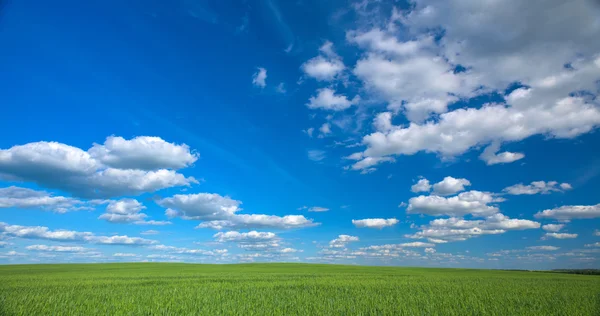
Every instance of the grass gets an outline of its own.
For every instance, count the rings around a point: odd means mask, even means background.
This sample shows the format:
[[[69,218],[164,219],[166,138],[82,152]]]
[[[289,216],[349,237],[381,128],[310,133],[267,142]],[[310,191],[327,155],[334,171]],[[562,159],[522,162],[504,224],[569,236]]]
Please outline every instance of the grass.
[[[600,315],[600,277],[596,276],[530,272],[454,269],[437,269],[301,264],[264,264],[208,265],[159,263],[122,263],[117,264],[20,265],[0,266],[0,315],[571,315]]]

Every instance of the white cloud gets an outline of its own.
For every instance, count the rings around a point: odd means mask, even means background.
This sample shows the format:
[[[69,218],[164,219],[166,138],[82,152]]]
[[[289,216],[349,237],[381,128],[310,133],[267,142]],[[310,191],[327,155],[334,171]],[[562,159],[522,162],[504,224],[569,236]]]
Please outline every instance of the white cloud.
[[[170,217],[180,217],[187,220],[199,220],[204,221],[195,228],[210,228],[219,230],[226,229],[236,229],[267,228],[286,229],[316,226],[319,223],[314,223],[312,219],[308,219],[301,215],[288,215],[282,216],[258,214],[236,214],[241,210],[240,206],[242,202],[231,198],[209,193],[200,193],[184,195],[180,194],[158,200],[157,203],[161,206],[167,208],[165,214]]]
[[[156,235],[160,234],[160,232],[155,230],[146,230],[148,231],[144,231],[139,234],[143,235]]]
[[[578,234],[562,233],[547,233],[541,238],[544,239],[552,238],[561,239],[573,239],[578,237]]]
[[[596,218],[600,217],[600,203],[595,205],[585,206],[581,205],[563,206],[558,208],[545,210],[541,212],[536,213],[535,216],[537,218],[550,218],[560,220],[583,219]]]
[[[458,179],[448,176],[441,181],[433,185],[433,194],[444,196],[448,195],[452,195],[461,191],[465,191],[465,186],[470,186],[471,184],[469,180],[462,178]]]
[[[277,92],[281,94],[285,94],[287,91],[285,87],[285,83],[281,82],[276,88],[276,92]]]
[[[82,197],[97,197],[104,198],[123,195],[135,195],[176,186],[187,186],[198,181],[192,177],[188,178],[172,170],[160,169],[151,171],[136,169],[122,169],[108,168],[99,161],[93,158],[89,153],[78,148],[55,142],[39,142],[16,146],[0,151],[0,177],[12,180],[32,182],[45,187],[63,190]],[[147,163],[140,166],[147,167]]]
[[[434,243],[443,243],[451,241],[462,241],[483,235],[489,235],[502,234],[512,230],[536,229],[540,227],[539,223],[533,221],[520,219],[512,219],[502,214],[498,213],[487,217],[483,220],[466,220],[461,218],[453,217],[445,219],[436,219],[430,222],[429,225],[421,227],[419,231],[412,235],[405,236],[409,238],[421,239],[425,238]]]
[[[600,230],[595,230],[594,232],[594,236],[600,236]]]
[[[600,123],[600,110],[597,105],[597,81],[600,77],[600,68],[597,63],[600,44],[588,44],[600,35],[599,10],[591,1],[579,0],[567,6],[559,0],[553,0],[549,3],[538,3],[509,0],[509,3],[481,5],[475,1],[415,0],[412,11],[394,11],[386,29],[375,28],[348,32],[347,39],[365,50],[363,58],[357,62],[354,72],[376,97],[387,102],[390,110],[403,112],[412,123],[405,126],[393,126],[389,115],[389,124],[377,124],[386,128],[363,137],[363,144],[367,146],[364,157],[381,157],[393,155],[412,155],[418,152],[434,153],[445,158],[452,158],[475,148],[489,145],[480,157],[489,164],[508,163],[524,158],[524,153],[500,152],[500,144],[519,141],[534,135],[544,135],[547,139],[556,138],[570,139],[594,130]],[[448,112],[448,103],[495,91],[502,94],[515,81],[526,86],[505,95],[505,103],[485,105],[479,108],[461,108]],[[431,41],[432,30],[440,30],[440,41]],[[538,25],[534,33],[528,25]],[[465,71],[454,71],[458,64]],[[378,20],[368,25],[381,25]],[[557,18],[566,23],[555,23]],[[582,19],[570,19],[575,15]]]
[[[320,161],[326,158],[326,152],[322,150],[307,150],[308,158],[313,161]]]
[[[500,142],[494,142],[485,148],[479,157],[481,160],[485,161],[487,165],[491,165],[509,163],[522,159],[526,156],[522,153],[515,153],[506,151],[498,153],[501,145]]]
[[[521,183],[507,187],[502,191],[508,194],[515,195],[523,195],[544,194],[548,194],[552,192],[560,192],[571,189],[571,185],[567,183],[563,183],[559,185],[558,182],[554,181],[544,182],[546,181],[534,181],[528,185],[524,185]]]
[[[600,247],[600,242],[595,242],[597,243],[590,244],[586,244],[585,247]]]
[[[253,85],[263,88],[266,87],[267,70],[265,68],[259,67],[257,72],[253,74],[252,81]]]
[[[530,246],[532,247],[527,247],[527,249],[533,250],[550,251],[554,251],[560,249],[559,247],[551,246]]]
[[[357,98],[350,100],[344,95],[340,94],[336,94],[335,91],[329,88],[323,88],[318,90],[317,91],[317,96],[310,96],[308,104],[307,102],[307,107],[311,109],[320,109],[334,111],[342,111],[357,103]]]
[[[314,130],[316,130],[312,127],[309,128],[305,130],[302,131],[308,135],[308,136],[312,138],[313,136]]]
[[[191,165],[199,158],[199,154],[191,152],[188,146],[185,143],[180,145],[167,142],[159,137],[141,136],[128,140],[121,137],[109,136],[103,145],[95,144],[88,151],[92,158],[111,168],[124,169],[156,170],[161,169],[179,169],[187,167]]]
[[[558,232],[566,225],[562,224],[547,224],[542,226],[542,229],[548,232]]]
[[[422,151],[436,153],[446,157],[452,157],[463,153],[478,145],[484,145],[491,140],[518,141],[537,134],[543,134],[552,138],[573,138],[579,135],[590,131],[600,124],[600,111],[592,105],[585,103],[583,99],[578,97],[567,97],[547,106],[537,106],[533,105],[527,108],[517,109],[500,104],[491,104],[478,108],[458,109],[441,115],[439,121],[429,121],[423,124],[412,123],[407,127],[394,126],[389,132],[376,132],[364,137],[362,143],[368,147],[364,152],[364,156],[379,157],[393,155],[411,155]]]
[[[219,219],[233,215],[240,210],[241,201],[234,200],[226,196],[224,197],[217,194],[203,193],[196,194],[179,194],[156,201],[161,206],[176,212],[169,214],[187,219],[208,220]]]
[[[473,191],[464,192],[452,197],[448,198],[434,195],[428,196],[421,195],[410,199],[407,209],[407,214],[424,214],[434,216],[441,216],[445,215],[452,216],[463,216],[469,214],[476,216],[488,216],[493,214],[499,212],[498,207],[487,205],[495,200],[490,193],[471,190]]]
[[[319,49],[322,54],[309,60],[302,65],[301,68],[305,74],[320,81],[330,81],[335,79],[344,71],[345,67],[341,59],[333,50],[333,44],[328,41]]]
[[[138,257],[139,255],[132,253],[115,253],[114,252],[113,257],[120,257],[125,258]]]
[[[281,216],[258,214],[241,214],[230,217],[225,220],[217,220],[204,222],[198,225],[196,228],[210,228],[220,230],[227,228],[228,229],[253,229],[251,228],[264,229],[270,228],[279,229],[286,229],[312,227],[320,224],[301,215],[289,215]]]
[[[433,248],[425,248],[424,252],[427,253],[431,254],[436,253],[436,250]]]
[[[422,178],[424,179],[421,179],[415,184],[411,186],[411,191],[415,193],[422,192],[426,192],[430,191],[431,187],[431,186],[428,179]]]
[[[308,208],[308,212],[324,212],[329,211],[329,209],[324,207],[315,206]]]
[[[323,138],[330,134],[331,134],[331,125],[328,123],[324,123],[319,129],[320,133],[318,137],[321,138]]]
[[[335,239],[334,239],[329,242],[329,246],[332,248],[342,248],[346,247],[347,244],[351,242],[355,242],[359,241],[359,238],[355,236],[347,235],[340,235]]]
[[[32,246],[28,246],[24,249],[35,251],[54,252],[85,252],[90,250],[90,249],[78,246],[58,246],[36,245],[30,245]]]
[[[47,227],[41,226],[30,226],[10,225],[0,221],[0,235],[19,238],[58,241],[77,241],[89,243],[100,244],[129,245],[147,245],[156,243],[156,241],[137,237],[119,236],[97,236],[90,232],[83,232],[64,230],[51,230]]]
[[[374,228],[381,229],[385,227],[389,227],[394,225],[398,223],[399,222],[397,219],[393,218],[386,219],[382,218],[369,218],[365,219],[356,220],[352,220],[353,225],[354,225],[358,228]]]
[[[433,247],[436,245],[432,243],[416,242],[411,242],[409,243],[403,243],[399,245],[402,247],[420,247],[424,248],[429,247]]]
[[[246,233],[242,233],[235,231],[231,231],[227,232],[219,232],[213,235],[213,238],[219,242],[259,242],[270,241],[278,239],[277,235],[273,233],[269,232],[263,232],[251,231]]]
[[[13,186],[4,188],[0,188],[0,208],[24,208],[31,209],[31,208],[54,211],[58,213],[62,213],[84,209],[90,209],[89,207],[85,206],[83,201],[72,198],[60,196],[53,196],[51,193]]]
[[[138,225],[152,225],[159,226],[173,224],[169,221],[146,220],[147,214],[140,212],[147,208],[134,199],[122,199],[120,200],[112,200],[108,202],[105,213],[99,216],[98,219],[102,219],[112,223],[132,223]]]
[[[361,160],[346,168],[346,169],[357,170],[361,170],[361,173],[366,174],[375,171],[375,170],[374,166],[386,162],[395,162],[395,159],[391,157],[366,157]]]

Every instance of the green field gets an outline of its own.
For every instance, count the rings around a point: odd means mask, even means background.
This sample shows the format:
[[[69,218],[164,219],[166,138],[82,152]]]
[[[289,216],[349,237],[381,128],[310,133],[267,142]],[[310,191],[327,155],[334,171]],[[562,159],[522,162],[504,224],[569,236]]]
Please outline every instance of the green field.
[[[0,267],[0,315],[7,315],[600,315],[600,277],[595,276],[552,273],[453,269],[438,269],[299,264],[262,264],[210,265],[155,263],[125,263],[119,264],[17,265]]]

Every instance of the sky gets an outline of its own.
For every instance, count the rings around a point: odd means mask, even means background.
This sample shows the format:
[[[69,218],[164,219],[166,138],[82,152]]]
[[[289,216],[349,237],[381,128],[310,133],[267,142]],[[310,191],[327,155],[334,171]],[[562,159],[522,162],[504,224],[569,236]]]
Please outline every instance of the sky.
[[[8,0],[0,4],[0,108],[0,264],[84,262],[167,261],[198,263],[293,262],[512,269],[600,268],[600,40],[600,4],[592,0],[559,1],[479,0],[341,1],[295,0],[58,1]]]

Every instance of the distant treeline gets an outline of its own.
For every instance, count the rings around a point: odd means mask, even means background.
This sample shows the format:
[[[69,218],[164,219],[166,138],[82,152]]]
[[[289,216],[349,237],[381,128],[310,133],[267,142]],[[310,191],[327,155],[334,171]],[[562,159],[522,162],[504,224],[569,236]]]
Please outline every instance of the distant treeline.
[[[563,273],[575,274],[594,275],[600,275],[600,269],[552,269],[554,270],[550,270],[550,272]]]

